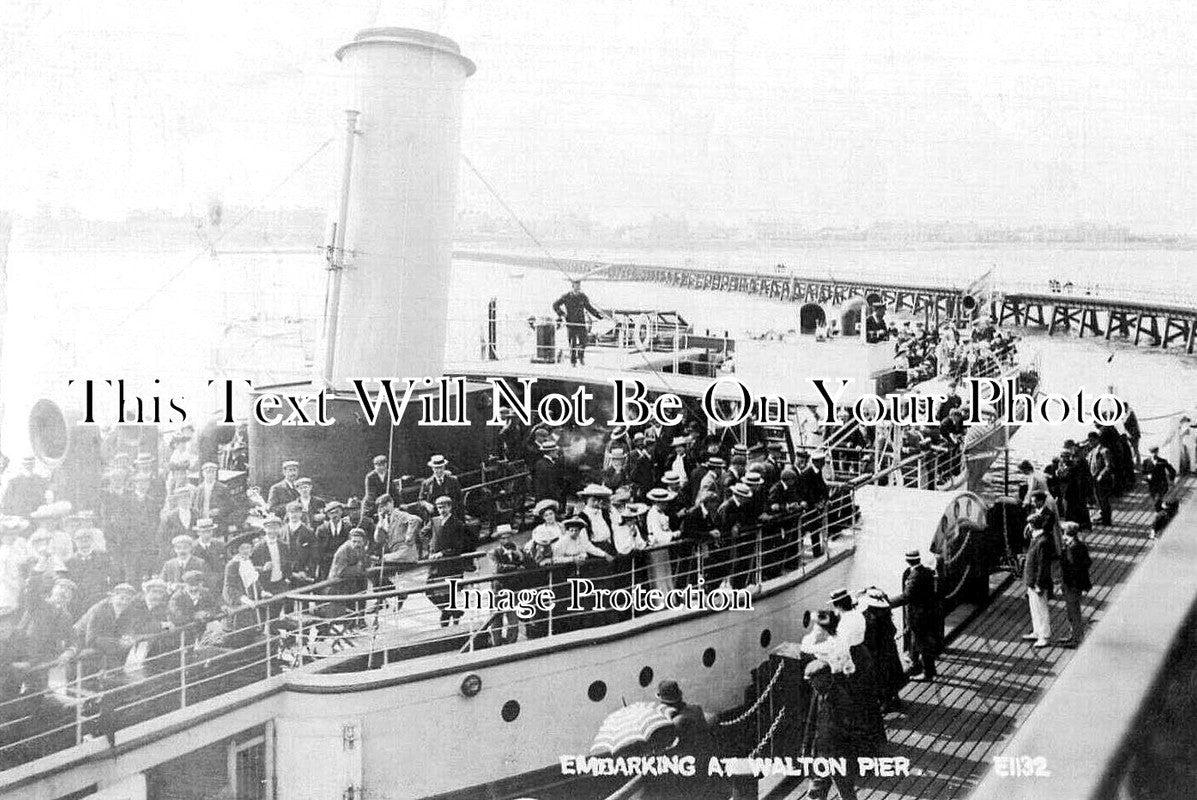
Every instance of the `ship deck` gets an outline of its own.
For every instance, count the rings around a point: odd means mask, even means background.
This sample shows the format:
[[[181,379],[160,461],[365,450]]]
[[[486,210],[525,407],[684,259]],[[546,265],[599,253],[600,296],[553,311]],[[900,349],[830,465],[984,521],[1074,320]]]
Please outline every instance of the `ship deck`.
[[[991,767],[992,762],[1079,651],[1055,646],[1040,651],[1020,637],[1029,630],[1029,612],[1020,580],[1008,580],[985,608],[964,618],[950,619],[948,648],[940,662],[940,678],[935,684],[911,683],[902,691],[905,713],[886,718],[892,755],[910,758],[911,775],[901,778],[874,778],[863,781],[857,790],[861,800],[946,800],[966,797]],[[1083,608],[1090,626],[1099,623],[1132,571],[1154,543],[1148,538],[1154,516],[1151,500],[1142,485],[1114,502],[1113,526],[1096,525],[1085,538],[1091,553],[1093,590],[1084,597]],[[773,800],[794,800],[804,796],[808,781],[795,778],[761,779],[759,796]],[[1058,634],[1068,630],[1062,602],[1052,602],[1052,630]],[[1192,495],[1197,478],[1185,477],[1174,487],[1173,496],[1183,503]]]

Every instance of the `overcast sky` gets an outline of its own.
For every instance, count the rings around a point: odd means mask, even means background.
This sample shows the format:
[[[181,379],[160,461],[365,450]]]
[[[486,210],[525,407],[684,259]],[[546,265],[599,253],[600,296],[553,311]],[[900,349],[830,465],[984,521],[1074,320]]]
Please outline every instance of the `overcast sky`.
[[[0,204],[30,212],[42,201],[111,217],[132,208],[202,209],[212,196],[229,204],[330,205],[337,183],[338,147],[330,146],[276,191],[271,191],[342,126],[341,73],[332,51],[370,24],[418,24],[454,37],[480,68],[467,84],[462,149],[522,216],[581,211],[610,222],[669,212],[736,223],[760,214],[792,217],[813,224],[850,224],[882,219],[957,219],[999,224],[1104,222],[1197,234],[1197,5],[1192,2],[935,2],[635,0],[431,0],[398,4],[373,0],[7,0],[0,15],[0,81],[5,107],[0,128]],[[462,172],[462,205],[502,213],[473,176]]]

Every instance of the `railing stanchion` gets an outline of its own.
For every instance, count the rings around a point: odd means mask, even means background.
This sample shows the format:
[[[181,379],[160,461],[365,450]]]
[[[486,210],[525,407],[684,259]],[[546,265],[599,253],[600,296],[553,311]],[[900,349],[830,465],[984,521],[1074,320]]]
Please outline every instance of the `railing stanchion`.
[[[180,707],[184,709],[187,705],[186,655],[186,632],[184,628],[180,630],[179,642],[180,664]]]
[[[75,671],[74,686],[76,703],[75,726],[75,740],[77,745],[82,743],[85,718],[85,699],[82,692],[83,672],[83,658],[77,658],[75,665]]]

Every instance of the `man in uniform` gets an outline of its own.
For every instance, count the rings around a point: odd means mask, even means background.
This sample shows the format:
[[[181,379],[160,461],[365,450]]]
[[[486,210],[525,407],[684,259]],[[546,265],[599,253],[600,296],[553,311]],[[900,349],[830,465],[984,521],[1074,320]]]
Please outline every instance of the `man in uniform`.
[[[907,551],[905,558],[908,565],[902,577],[903,593],[890,601],[890,608],[904,607],[904,640],[908,654],[912,662],[911,676],[921,675],[924,681],[934,681],[937,675],[935,662],[942,646],[943,634],[943,614],[937,591],[935,573],[923,564],[918,550]]]
[[[584,357],[588,334],[588,321],[587,314],[593,315],[596,319],[604,318],[603,313],[593,307],[588,297],[581,290],[581,280],[571,278],[571,289],[554,302],[552,308],[559,319],[564,319],[566,325],[570,354],[571,365],[584,364]]]
[[[299,461],[289,460],[282,463],[283,479],[270,487],[266,501],[271,513],[277,516],[284,514],[286,504],[300,497],[296,484],[299,477]]]

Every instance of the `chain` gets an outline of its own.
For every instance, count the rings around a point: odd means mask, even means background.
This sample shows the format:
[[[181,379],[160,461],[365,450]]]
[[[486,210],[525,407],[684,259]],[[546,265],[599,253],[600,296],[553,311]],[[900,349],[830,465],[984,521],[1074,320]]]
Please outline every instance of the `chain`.
[[[764,690],[750,708],[745,711],[742,715],[731,720],[720,722],[720,726],[725,727],[730,727],[739,724],[745,720],[757,710],[771,692],[780,676],[785,666],[785,660],[779,661],[777,669]]]
[[[787,712],[787,708],[783,706],[778,713],[764,737],[753,751],[749,754],[748,758],[756,758],[759,754],[770,741],[779,725]]]

